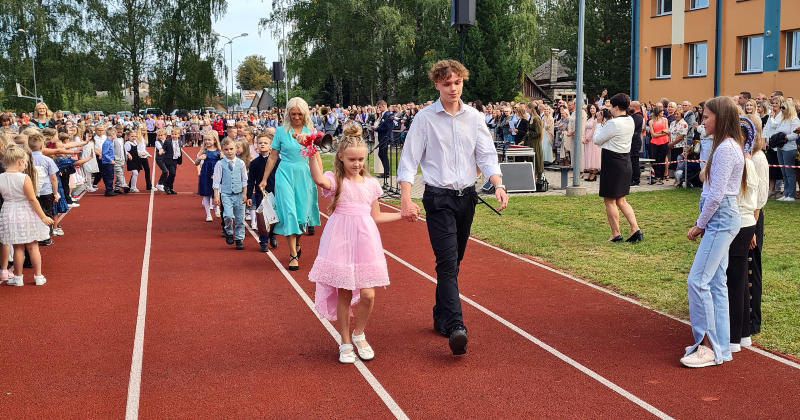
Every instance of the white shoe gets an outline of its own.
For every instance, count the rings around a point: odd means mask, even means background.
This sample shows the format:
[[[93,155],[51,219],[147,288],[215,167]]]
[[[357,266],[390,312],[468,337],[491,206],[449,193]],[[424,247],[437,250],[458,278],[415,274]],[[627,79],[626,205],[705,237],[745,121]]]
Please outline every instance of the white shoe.
[[[741,351],[741,345],[739,344],[734,343],[730,343],[729,346],[731,352],[733,353],[737,353]]]
[[[213,220],[212,216],[210,215],[208,215],[205,220],[207,221],[205,222],[212,222]]]
[[[249,214],[249,213],[245,215],[245,219],[246,221],[250,221],[251,219],[250,215]]]
[[[717,365],[713,350],[706,346],[701,344],[697,348],[694,353],[691,354],[680,359],[680,361],[684,366],[692,368],[699,368]]]
[[[786,201],[784,200],[788,197],[781,197],[776,200],[778,201]]]
[[[251,225],[253,230],[257,230],[258,229],[258,225],[257,221],[253,220]]]
[[[22,286],[24,285],[23,280],[23,275],[17,276],[16,275],[8,279],[7,285],[12,286]]]
[[[14,276],[11,276],[8,270],[0,270],[0,283],[5,282],[6,282],[11,278]]]
[[[157,186],[156,184],[156,189],[159,191],[163,192],[164,190],[164,189],[163,185],[158,184]]]
[[[784,197],[786,198],[782,201],[791,202],[793,202],[797,200],[793,197]]]
[[[139,193],[140,191],[139,189],[133,188],[130,191],[130,192],[135,193]]]
[[[38,275],[34,275],[35,284],[38,286],[44,285],[46,282],[46,278],[42,275],[36,276]]]
[[[351,334],[351,338],[357,350],[360,359],[366,361],[372,360],[375,356],[374,352],[370,345],[367,342],[365,338],[365,332],[360,335]]]
[[[741,347],[751,347],[752,345],[752,341],[751,337],[743,337],[740,342]]]
[[[73,203],[68,205],[69,208],[80,207],[80,204],[76,203],[78,202],[73,202]]]
[[[340,357],[339,355],[339,362],[345,364],[353,364],[356,360],[356,356],[355,352],[353,348],[353,344],[343,344],[339,346]]]
[[[63,230],[60,228],[57,228],[53,229],[53,235],[56,236],[63,236],[64,234]]]
[[[215,214],[217,218],[221,217],[221,213],[219,207],[216,207],[215,212]]]

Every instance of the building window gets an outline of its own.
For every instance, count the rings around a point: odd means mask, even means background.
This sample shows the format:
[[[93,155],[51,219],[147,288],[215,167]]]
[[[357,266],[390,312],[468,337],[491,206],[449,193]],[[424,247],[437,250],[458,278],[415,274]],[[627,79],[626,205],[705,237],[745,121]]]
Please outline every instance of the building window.
[[[671,14],[672,12],[672,0],[656,0],[656,11],[657,11],[656,15],[658,16],[662,15]]]
[[[656,78],[671,78],[671,47],[661,47],[659,48],[655,48],[656,58]]]
[[[763,36],[755,36],[751,37],[742,37],[742,72],[761,72],[763,69]]]
[[[703,8],[707,8],[708,6],[708,0],[690,0],[690,10],[700,9]]]
[[[786,69],[800,69],[800,30],[796,31],[790,31],[786,33]]]
[[[689,45],[689,61],[688,76],[702,76],[707,74],[707,43],[703,42],[704,43],[695,43]]]

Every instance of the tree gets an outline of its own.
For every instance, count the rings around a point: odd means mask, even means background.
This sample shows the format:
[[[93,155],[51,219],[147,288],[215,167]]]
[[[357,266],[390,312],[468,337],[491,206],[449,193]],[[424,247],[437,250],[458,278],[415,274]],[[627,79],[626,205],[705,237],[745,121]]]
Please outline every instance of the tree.
[[[245,90],[260,90],[268,86],[271,82],[271,78],[270,71],[267,66],[265,57],[258,55],[251,55],[244,58],[242,62],[237,68],[236,82],[239,88]]]

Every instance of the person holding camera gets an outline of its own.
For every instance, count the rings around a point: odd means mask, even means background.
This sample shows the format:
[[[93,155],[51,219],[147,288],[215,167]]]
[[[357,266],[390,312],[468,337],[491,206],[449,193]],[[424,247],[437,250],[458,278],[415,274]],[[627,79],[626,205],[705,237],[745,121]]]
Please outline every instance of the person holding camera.
[[[603,169],[603,175],[600,180],[599,195],[604,198],[606,213],[612,233],[609,241],[614,242],[623,241],[619,225],[619,209],[630,224],[631,234],[625,242],[637,242],[643,240],[643,235],[638,225],[634,211],[624,197],[630,193],[630,182],[632,175],[631,161],[629,156],[635,125],[633,119],[626,114],[631,102],[627,94],[619,93],[610,99],[611,108],[607,118],[604,112],[603,121],[595,127],[593,138],[594,144],[601,148],[601,165]]]

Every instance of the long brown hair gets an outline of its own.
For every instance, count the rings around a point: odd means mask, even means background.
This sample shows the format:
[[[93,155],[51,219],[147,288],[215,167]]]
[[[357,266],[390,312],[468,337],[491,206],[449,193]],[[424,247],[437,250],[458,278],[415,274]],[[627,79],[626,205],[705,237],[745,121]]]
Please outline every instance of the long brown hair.
[[[360,125],[354,123],[346,126],[343,130],[344,138],[338,142],[338,150],[334,160],[334,174],[336,178],[337,187],[334,198],[328,208],[330,214],[335,210],[341,195],[345,172],[344,163],[339,156],[347,149],[353,147],[367,147],[362,135],[362,129]],[[368,176],[366,165],[361,168],[360,175],[364,177]]]
[[[734,141],[744,153],[744,138],[739,119],[740,109],[732,98],[720,96],[706,101],[705,109],[715,115],[715,124],[712,147],[711,151],[706,163],[707,177],[707,182],[711,183],[711,168],[715,151],[719,145],[729,138],[734,140]],[[746,171],[742,170],[741,189],[746,189]]]

